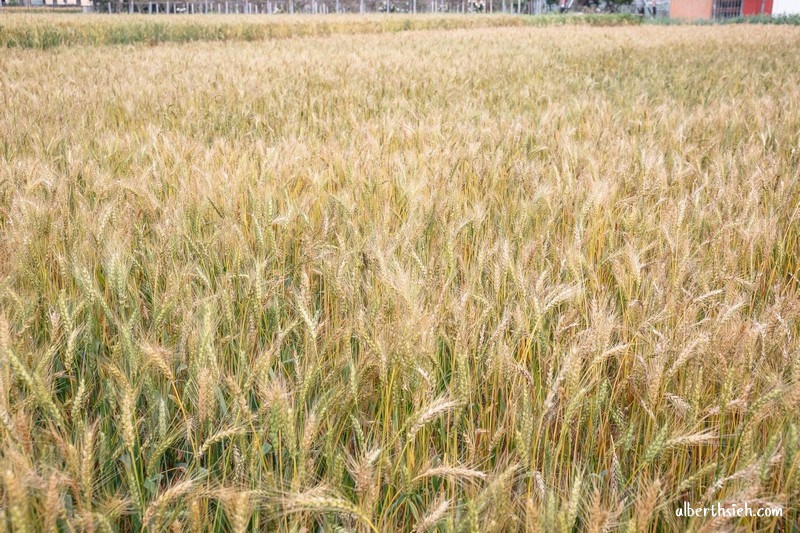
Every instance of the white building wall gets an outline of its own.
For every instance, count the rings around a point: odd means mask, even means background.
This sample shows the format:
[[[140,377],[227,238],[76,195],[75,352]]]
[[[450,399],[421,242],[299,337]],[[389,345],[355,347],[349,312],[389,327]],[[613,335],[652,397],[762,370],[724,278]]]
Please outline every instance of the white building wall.
[[[800,0],[774,0],[772,14],[775,15],[800,15]]]

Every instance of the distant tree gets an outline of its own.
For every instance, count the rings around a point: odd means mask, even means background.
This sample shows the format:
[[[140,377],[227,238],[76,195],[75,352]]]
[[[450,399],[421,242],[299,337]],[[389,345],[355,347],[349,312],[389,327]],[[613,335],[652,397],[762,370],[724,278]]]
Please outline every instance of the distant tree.
[[[607,0],[607,5],[611,11],[616,11],[619,6],[624,5],[629,5],[633,4],[634,0]]]
[[[633,4],[635,0],[574,0],[572,3],[572,9],[591,8],[598,8],[604,5],[606,10],[613,12],[616,12],[618,7],[622,5],[629,5]],[[560,0],[547,0],[547,2],[551,7],[560,6],[561,4]],[[569,0],[567,0],[567,4],[569,4]]]
[[[608,11],[614,12],[618,11],[619,6],[626,5],[630,5],[634,3],[634,0],[605,0],[605,6]],[[586,3],[591,3],[590,0],[586,0]]]

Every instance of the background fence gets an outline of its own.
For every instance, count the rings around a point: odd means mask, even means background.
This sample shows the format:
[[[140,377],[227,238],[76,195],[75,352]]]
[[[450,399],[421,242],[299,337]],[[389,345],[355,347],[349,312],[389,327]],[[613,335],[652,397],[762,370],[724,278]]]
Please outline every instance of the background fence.
[[[112,0],[96,10],[109,13],[182,14],[252,14],[297,13],[325,14],[330,13],[358,13],[381,12],[414,13],[468,13],[473,12],[539,14],[547,12],[549,8],[546,0],[357,0],[353,1],[339,0],[206,0],[177,1],[167,0],[160,1],[146,0]]]
[[[103,13],[178,14],[261,14],[294,13],[324,14],[331,13],[386,13],[497,13],[534,15],[560,11],[559,2],[543,0],[93,0],[9,0],[13,3],[38,9],[73,10],[93,11]],[[608,12],[610,7],[604,2],[598,2],[582,7],[572,6],[570,12]],[[639,0],[629,6],[614,6],[614,13],[642,13],[643,0]],[[669,11],[669,3],[665,0],[659,0],[658,14],[666,16]],[[0,5],[10,5],[8,0],[0,0]],[[646,9],[643,14],[652,15],[651,9]],[[646,0],[649,7],[651,0]]]

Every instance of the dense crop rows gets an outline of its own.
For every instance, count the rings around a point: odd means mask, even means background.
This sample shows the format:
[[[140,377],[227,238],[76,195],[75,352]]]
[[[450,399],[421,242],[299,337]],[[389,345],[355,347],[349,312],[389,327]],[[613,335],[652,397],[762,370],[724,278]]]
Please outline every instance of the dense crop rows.
[[[76,530],[201,529],[529,531],[769,528],[797,523],[800,482],[800,290],[798,252],[800,245],[800,30],[790,27],[505,28],[321,37],[264,42],[10,50],[0,53],[0,373],[0,495],[4,523],[21,532],[57,527]],[[778,521],[675,517],[683,503],[783,507],[786,516]]]
[[[322,36],[336,34],[390,33],[414,30],[420,30],[563,25],[567,23],[597,26],[614,26],[639,24],[640,18],[628,15],[563,16],[557,15],[530,17],[503,15],[464,16],[460,15],[374,15],[357,17],[337,15],[310,16],[306,15],[255,16],[221,15],[188,16],[108,15],[91,16],[62,14],[54,15],[31,14],[18,15],[0,18],[0,47],[48,49],[60,46],[120,44],[208,41],[259,41],[304,36]]]

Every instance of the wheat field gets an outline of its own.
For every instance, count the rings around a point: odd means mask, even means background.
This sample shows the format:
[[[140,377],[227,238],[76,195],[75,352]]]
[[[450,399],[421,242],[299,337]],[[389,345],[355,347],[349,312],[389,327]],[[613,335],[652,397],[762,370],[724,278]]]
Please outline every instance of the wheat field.
[[[34,13],[18,12],[13,7],[10,16],[0,17],[0,48],[24,48],[47,49],[63,46],[125,44],[144,43],[150,45],[168,42],[223,41],[259,41],[303,37],[348,34],[395,33],[408,31],[503,27],[568,25],[614,26],[639,25],[642,19],[633,15],[617,14],[527,16],[496,14],[466,17],[460,14],[395,14],[391,16],[371,14],[358,16],[337,14],[319,15],[228,15],[206,14],[200,17],[184,16],[155,17],[151,15],[104,15],[88,17],[81,14],[57,13]],[[800,21],[788,18],[776,18],[778,22],[798,25]],[[222,2],[210,2],[220,7]]]
[[[242,42],[6,49],[0,57],[0,524],[13,531],[644,531],[797,530],[800,482],[800,28],[759,26],[567,27],[439,30]],[[674,511],[686,501],[696,505],[781,507],[781,519],[681,518]]]

